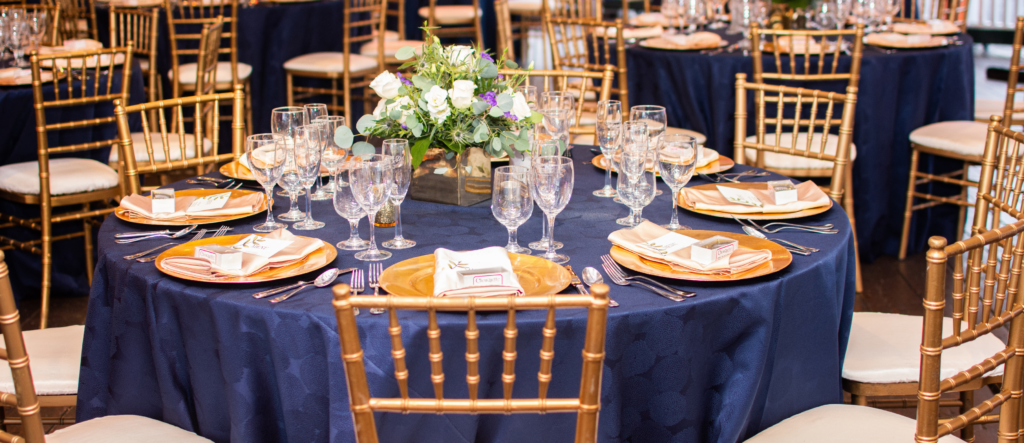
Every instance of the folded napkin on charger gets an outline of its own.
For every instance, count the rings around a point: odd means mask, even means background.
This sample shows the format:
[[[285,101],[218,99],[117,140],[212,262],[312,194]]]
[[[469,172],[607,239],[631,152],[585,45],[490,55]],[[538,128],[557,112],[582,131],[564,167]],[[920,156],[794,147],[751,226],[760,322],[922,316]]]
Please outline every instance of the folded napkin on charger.
[[[198,197],[188,196],[175,198],[175,213],[152,213],[152,202],[151,198],[136,194],[123,198],[120,204],[120,208],[131,212],[133,216],[156,220],[185,220],[195,218],[202,218],[217,217],[255,213],[262,205],[265,197],[263,193],[254,192],[241,197],[229,199],[222,208],[202,211],[188,212],[188,208]]]
[[[780,52],[786,53],[805,54],[820,54],[822,49],[821,44],[812,37],[804,36],[783,36],[778,38],[777,43]],[[810,48],[808,51],[808,44]]]
[[[720,156],[718,152],[712,149],[706,148],[702,146],[698,146],[701,151],[701,157],[695,167],[699,169],[704,167],[718,160]],[[655,168],[655,158],[648,158],[646,162],[646,167],[650,170]],[[616,163],[621,162],[621,152],[616,152],[615,157]]]
[[[722,39],[720,35],[710,32],[702,31],[687,35],[664,35],[661,38],[680,48],[691,48],[695,49],[702,48],[716,48],[720,46]]]
[[[69,39],[64,41],[61,46],[44,46],[39,48],[39,54],[50,54],[54,53],[91,50],[100,49],[104,47],[102,43],[96,40],[88,39]]]
[[[906,34],[946,34],[959,32],[959,27],[951,21],[945,20],[928,20],[924,23],[897,23],[893,25],[893,31],[897,33]]]
[[[761,201],[763,207],[750,206],[731,202],[724,197],[718,189],[704,189],[684,188],[682,193],[685,205],[696,209],[717,211],[737,214],[758,213],[790,213],[829,205],[831,200],[813,181],[807,181],[796,185],[798,201],[781,205],[776,205],[765,184],[764,188],[747,189]]]
[[[15,67],[10,68],[0,69],[0,80],[11,79],[10,81],[16,84],[29,84],[32,80],[32,76],[31,69],[22,69]],[[46,71],[41,71],[41,81],[45,82],[53,79],[53,75],[52,72]]]
[[[630,20],[630,24],[636,26],[668,26],[669,24],[668,20],[661,12],[655,12],[653,13],[642,13]]]
[[[262,237],[275,240],[292,241],[290,244],[270,257],[263,257],[255,254],[243,253],[241,269],[233,270],[223,269],[215,265],[208,258],[183,256],[166,258],[161,261],[161,266],[172,271],[199,278],[239,277],[248,276],[270,269],[290,265],[303,260],[324,245],[324,241],[314,238],[298,237],[283,228],[268,234]]]
[[[928,34],[917,34],[907,35],[889,32],[881,32],[868,35],[864,38],[867,44],[914,47],[912,46],[937,46],[945,44],[946,40],[941,37],[934,37]]]
[[[501,296],[519,296],[525,294],[514,271],[507,251],[502,247],[490,247],[474,251],[458,252],[442,248],[436,249],[434,253],[435,263],[433,295],[437,297],[450,296],[473,296],[478,297]]]
[[[622,229],[611,233],[608,238],[613,244],[638,255],[649,261],[665,264],[677,271],[706,274],[723,275],[737,274],[757,267],[766,262],[771,260],[771,252],[767,250],[755,250],[747,248],[741,246],[734,251],[727,260],[723,259],[708,265],[703,265],[690,258],[691,247],[687,246],[665,255],[661,255],[637,245],[660,238],[672,232],[648,221],[645,221],[633,228]],[[694,244],[699,240],[692,239]]]
[[[651,38],[660,36],[664,33],[664,29],[660,26],[657,26],[630,28],[625,28],[623,31],[624,38],[629,39]],[[608,37],[614,37],[617,32],[617,27],[608,27],[606,28],[597,28],[595,34],[602,38],[606,33]]]

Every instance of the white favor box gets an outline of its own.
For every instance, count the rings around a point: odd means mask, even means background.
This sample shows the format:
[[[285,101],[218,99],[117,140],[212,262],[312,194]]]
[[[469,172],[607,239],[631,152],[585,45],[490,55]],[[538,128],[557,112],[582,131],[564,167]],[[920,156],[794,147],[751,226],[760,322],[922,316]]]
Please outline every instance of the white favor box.
[[[782,205],[798,201],[798,194],[797,189],[789,180],[780,180],[778,181],[771,181],[767,182],[770,194],[772,195],[775,205]]]
[[[216,266],[226,270],[236,270],[241,269],[242,265],[243,253],[239,250],[227,246],[215,245],[209,245],[205,246],[200,246],[195,248],[194,256],[198,258],[204,258],[209,260]]]
[[[705,266],[710,265],[720,260],[727,260],[738,247],[738,241],[722,236],[715,236],[699,242],[692,245],[690,255],[691,259]]]
[[[156,189],[151,192],[150,196],[152,204],[151,212],[155,214],[164,213],[175,213],[175,193],[174,189],[166,188],[164,189]]]

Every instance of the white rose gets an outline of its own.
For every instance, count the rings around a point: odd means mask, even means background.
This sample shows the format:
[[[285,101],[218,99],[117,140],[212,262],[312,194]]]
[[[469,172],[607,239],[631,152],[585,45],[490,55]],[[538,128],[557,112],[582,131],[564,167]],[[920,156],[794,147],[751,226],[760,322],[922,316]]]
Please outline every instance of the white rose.
[[[449,46],[448,53],[448,58],[450,63],[457,66],[472,61],[475,52],[473,48],[469,46],[459,45]]]
[[[381,119],[385,114],[387,112],[385,104],[386,100],[380,100],[377,105],[373,112],[373,116],[375,120]]]
[[[459,109],[464,109],[469,107],[473,100],[476,86],[473,81],[465,80],[457,80],[453,82],[453,88],[449,92],[453,106]]]
[[[395,102],[387,106],[387,111],[389,114],[392,110],[397,109],[403,106],[410,105],[412,104],[412,100],[409,97],[403,96],[398,98]],[[408,116],[414,112],[411,106],[407,106],[408,109],[401,109],[402,115],[399,120],[399,124],[405,124]]]
[[[523,94],[517,93],[512,93],[513,105],[511,112],[516,118],[518,122],[531,116],[531,111],[528,102]]]
[[[427,107],[431,117],[438,123],[443,123],[446,118],[451,112],[447,102],[448,92],[435,84],[423,97],[427,103]]]
[[[398,77],[388,71],[384,71],[374,79],[369,86],[381,97],[385,99],[393,99],[398,95],[398,91],[402,84]]]

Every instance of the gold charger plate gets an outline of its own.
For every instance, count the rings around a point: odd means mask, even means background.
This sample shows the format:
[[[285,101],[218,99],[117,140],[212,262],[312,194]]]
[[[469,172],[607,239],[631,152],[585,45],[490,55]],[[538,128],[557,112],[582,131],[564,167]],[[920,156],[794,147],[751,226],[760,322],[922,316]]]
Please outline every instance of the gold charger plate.
[[[337,249],[328,242],[324,242],[322,247],[309,255],[302,261],[285,266],[269,269],[249,276],[239,277],[208,278],[204,279],[189,275],[181,274],[162,266],[162,261],[169,257],[193,257],[196,246],[212,245],[231,246],[251,234],[233,235],[202,239],[173,247],[160,254],[155,262],[157,269],[168,275],[192,281],[212,283],[251,283],[273,281],[301,275],[320,269],[332,263],[337,256]]]
[[[722,275],[705,274],[677,271],[664,264],[648,260],[622,248],[613,245],[610,254],[614,261],[627,268],[640,273],[672,279],[694,281],[736,281],[759,277],[780,271],[789,265],[792,261],[792,254],[782,246],[771,241],[741,234],[715,231],[699,231],[690,230],[678,232],[689,237],[702,240],[718,235],[738,240],[740,246],[751,249],[768,249],[772,255],[771,260],[755,268],[738,274]]]
[[[945,47],[949,45],[949,41],[943,37],[932,37],[929,41],[918,43],[901,43],[888,40],[882,38],[876,34],[872,34],[864,37],[864,42],[870,45],[884,48],[905,49],[921,49]]]
[[[428,254],[403,261],[386,268],[380,277],[381,287],[390,294],[409,296],[428,297],[433,296],[434,255]],[[536,256],[509,253],[513,268],[527,296],[556,294],[569,286],[571,279],[569,273],[565,268],[548,260]]]
[[[120,219],[128,222],[148,225],[171,226],[188,226],[194,224],[211,224],[240,219],[261,213],[267,209],[267,203],[265,198],[259,209],[253,213],[222,216],[218,217],[199,218],[180,220],[153,220],[140,217],[129,217],[129,211],[119,208],[115,211],[115,215]],[[189,196],[201,197],[226,192],[231,192],[231,198],[237,198],[256,193],[263,193],[259,191],[239,190],[211,189],[189,189],[187,190],[177,190],[175,193],[176,197]]]
[[[660,37],[656,37],[640,41],[639,46],[646,48],[653,49],[683,51],[693,51],[725,47],[729,45],[727,41],[723,40],[714,45],[704,45],[682,46]]]
[[[743,219],[766,220],[782,220],[793,219],[815,215],[828,211],[834,203],[830,198],[829,205],[821,207],[808,209],[789,213],[770,213],[772,214],[757,213],[735,214],[726,212],[698,209],[689,206],[685,204],[682,193],[681,192],[677,202],[679,207],[692,212],[716,217],[727,218],[737,217]],[[716,186],[722,186],[743,189],[765,189],[767,184],[763,182],[759,183],[742,183],[714,183],[696,186],[687,189],[706,190],[712,190],[717,191]]]
[[[696,169],[695,173],[702,173],[706,174],[723,172],[735,167],[735,162],[730,158],[719,154],[719,159],[703,167]],[[607,161],[603,154],[597,154],[593,159],[592,163],[598,168],[603,170],[607,170]],[[654,172],[658,175],[657,171]]]
[[[223,164],[218,171],[225,176],[234,179],[252,181],[257,181],[249,169],[236,160]],[[327,168],[321,165],[321,177],[329,177],[330,174]]]

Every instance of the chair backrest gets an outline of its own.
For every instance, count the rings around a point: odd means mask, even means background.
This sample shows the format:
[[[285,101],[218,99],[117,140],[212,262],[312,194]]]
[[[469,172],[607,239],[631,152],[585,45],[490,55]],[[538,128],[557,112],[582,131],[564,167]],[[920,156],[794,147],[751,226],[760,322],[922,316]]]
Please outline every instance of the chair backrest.
[[[20,436],[25,443],[45,443],[44,431],[38,399],[35,392],[29,361],[20,324],[20,318],[10,283],[9,269],[5,262],[4,254],[0,251],[0,328],[5,346],[0,352],[0,358],[8,362],[14,383],[15,393],[0,392],[0,405],[14,409],[21,419],[20,435],[14,435],[0,429],[0,438],[4,441],[13,441]]]
[[[116,104],[115,111],[118,129],[119,163],[124,185],[124,195],[138,194],[142,192],[139,175],[199,168],[237,159],[243,154],[245,133],[244,114],[244,94],[242,85],[236,85],[233,92],[186,97],[128,106],[124,106],[123,101]],[[220,105],[229,101],[232,107],[231,152],[226,154],[218,154],[219,142]],[[128,118],[133,114],[138,114],[141,119],[144,142],[144,150],[134,145]],[[191,133],[186,133],[183,114],[186,107],[192,107],[197,117]],[[150,116],[155,112],[158,122],[150,121]],[[158,146],[154,146],[153,136],[159,136]],[[169,126],[167,113],[171,114]],[[205,147],[208,140],[212,146]]]
[[[159,19],[160,8],[121,8],[111,7],[109,11],[109,37],[110,46],[124,46],[132,42],[135,57],[142,57],[148,60],[149,66],[147,83],[149,87],[149,101],[156,100],[158,71],[157,66],[157,50]]]
[[[972,238],[949,245],[943,237],[932,237],[929,241],[924,323],[922,336],[917,429],[916,437],[919,442],[932,442],[978,421],[999,407],[999,436],[1014,439],[1020,434],[1022,376],[1024,372],[1024,356],[1018,350],[1024,348],[1024,281],[1020,276],[1024,253],[1024,219],[1021,215],[1019,201],[1024,174],[1021,159],[1024,134],[1001,127],[999,116],[993,116],[989,126],[976,207]],[[1007,325],[1010,331],[1006,347],[964,371],[943,379],[941,375],[941,358],[944,351],[975,340]],[[949,420],[940,420],[938,415],[942,393],[981,385],[984,375],[1004,364],[1001,388],[992,398]],[[946,297],[947,263],[953,261],[952,290],[952,330],[944,337],[943,318]],[[1012,224],[985,229],[991,208],[993,223],[998,224],[1000,210],[1018,219]],[[964,273],[964,254],[970,268]]]
[[[482,45],[481,22],[479,0],[470,0],[473,13],[472,22],[452,25],[443,25],[438,21],[437,12],[437,0],[429,0],[428,5],[428,14],[427,21],[428,27],[435,28],[431,30],[432,34],[436,37],[471,37],[477,45]]]
[[[569,92],[577,98],[575,105],[575,126],[569,128],[569,133],[574,135],[585,134],[594,134],[597,129],[593,126],[581,126],[581,117],[584,109],[596,108],[596,103],[588,103],[586,97],[593,88],[599,88],[596,101],[609,100],[611,92],[611,87],[614,76],[614,67],[608,65],[603,72],[578,71],[566,70],[519,70],[499,69],[499,74],[508,75],[522,75],[527,77],[529,85],[529,79],[536,78],[542,78],[540,91],[562,91]],[[600,85],[595,85],[595,80]]]
[[[494,4],[497,33],[497,51],[499,55],[504,54],[509,60],[515,60],[515,53],[513,41],[512,22],[508,4],[508,0],[495,0]]]
[[[764,29],[754,25],[751,29],[751,44],[754,69],[753,82],[763,84],[766,80],[783,81],[823,81],[848,80],[848,86],[858,87],[863,49],[864,24],[858,24],[854,29],[842,30],[798,30]],[[843,46],[836,41],[845,38],[852,47],[850,69],[844,73],[839,70],[839,58],[844,53]],[[775,63],[775,72],[766,72],[763,65],[762,40],[766,45],[770,43]],[[832,59],[826,64],[829,55]],[[816,43],[820,47],[812,48]],[[814,43],[806,44],[813,39]],[[788,64],[782,61],[787,58]]]
[[[603,0],[545,0],[545,17],[554,17],[601,20],[603,14],[602,7]]]
[[[405,15],[406,11],[405,6],[405,0],[388,0],[385,15],[385,21],[389,17],[393,17],[396,23],[399,40],[406,40],[406,30]],[[384,27],[388,27],[386,23]]]
[[[95,5],[93,0],[46,0],[45,4],[60,5],[66,20],[75,32],[75,36],[70,38],[90,38],[94,40],[98,40],[98,34]],[[80,23],[86,25],[84,30]]]
[[[599,20],[557,17],[545,17],[543,21],[551,46],[555,68],[562,70],[576,70],[601,71],[611,65],[617,75],[610,92],[622,103],[623,109],[629,109],[628,86],[625,39],[614,37],[623,33],[623,24],[620,19],[612,23]]]
[[[816,90],[747,82],[745,73],[737,73],[736,88],[734,158],[737,163],[746,164],[746,149],[756,149],[755,165],[764,168],[764,152],[779,153],[826,161],[833,163],[829,196],[840,202],[844,191],[845,177],[850,160],[850,147],[852,140],[857,88],[848,86],[846,94]],[[755,92],[755,114],[756,140],[752,142],[747,141],[747,91]],[[769,126],[773,127],[774,142],[768,145],[765,141]],[[826,147],[834,136],[837,140],[834,153],[828,153]],[[790,142],[784,143],[785,135],[790,135]],[[773,115],[768,115],[769,106],[775,111]],[[837,105],[842,108],[841,113],[834,110]],[[798,172],[786,175],[800,175]],[[831,133],[837,129],[838,135]]]
[[[1022,66],[1020,61],[1021,49],[1024,42],[1024,16],[1018,16],[1016,20],[1014,28],[1015,30],[1013,40],[1007,83],[1007,89],[1002,118],[1002,122],[1007,126],[1024,124],[1024,119],[1015,119],[1014,117],[1019,114],[1024,113],[1024,100],[1018,100],[1019,94],[1024,95],[1024,87],[1019,86],[1019,77]],[[1020,107],[1016,107],[1018,103],[1022,103]]]
[[[358,53],[359,49],[365,42],[374,41],[377,46],[377,67],[384,67],[384,38],[375,38],[376,35],[384,36],[387,22],[387,0],[345,0],[346,4],[343,22],[343,50],[346,75],[351,69],[350,57],[354,48]]]
[[[218,17],[216,21],[208,25],[204,25],[199,42],[199,51],[197,63],[196,95],[203,95],[212,93],[215,89],[217,81],[217,70],[218,58],[223,31],[223,17]]]
[[[238,0],[220,0],[180,1],[164,0],[164,7],[168,24],[168,35],[170,43],[172,68],[177,82],[180,65],[191,62],[198,58],[200,49],[196,45],[202,37],[202,30],[205,26],[212,25],[220,18],[228,27],[221,35],[222,39],[218,48],[218,54],[227,54],[230,60],[232,73],[231,84],[236,85],[240,83],[238,76],[237,25]],[[228,82],[223,77],[219,82]],[[226,46],[224,40],[228,40]]]
[[[896,21],[911,22],[919,22],[932,19],[947,20],[952,22],[960,27],[961,32],[966,32],[967,24],[967,14],[969,6],[969,0],[911,0],[904,3],[900,10],[895,18]]]
[[[377,443],[377,437],[373,412],[486,414],[577,412],[576,443],[596,442],[608,301],[608,286],[601,284],[592,287],[592,295],[562,294],[547,296],[497,297],[405,297],[393,294],[382,296],[352,296],[348,284],[333,287],[336,314],[352,414],[355,425],[357,443]],[[387,308],[396,380],[401,398],[374,398],[369,391],[354,308]],[[554,357],[556,329],[555,324],[556,310],[585,307],[588,311],[579,398],[547,398],[547,390],[552,381],[551,369]],[[525,310],[547,310],[540,353],[541,359],[538,375],[538,393],[536,398],[512,398],[515,375],[517,323],[516,313]],[[428,321],[427,332],[434,398],[409,398],[409,379],[397,310],[427,311]],[[480,382],[478,311],[504,311],[508,314],[504,333],[503,372],[501,377],[504,395],[502,399],[478,398]],[[445,398],[440,328],[437,319],[438,310],[466,313],[466,352],[468,399]]]

